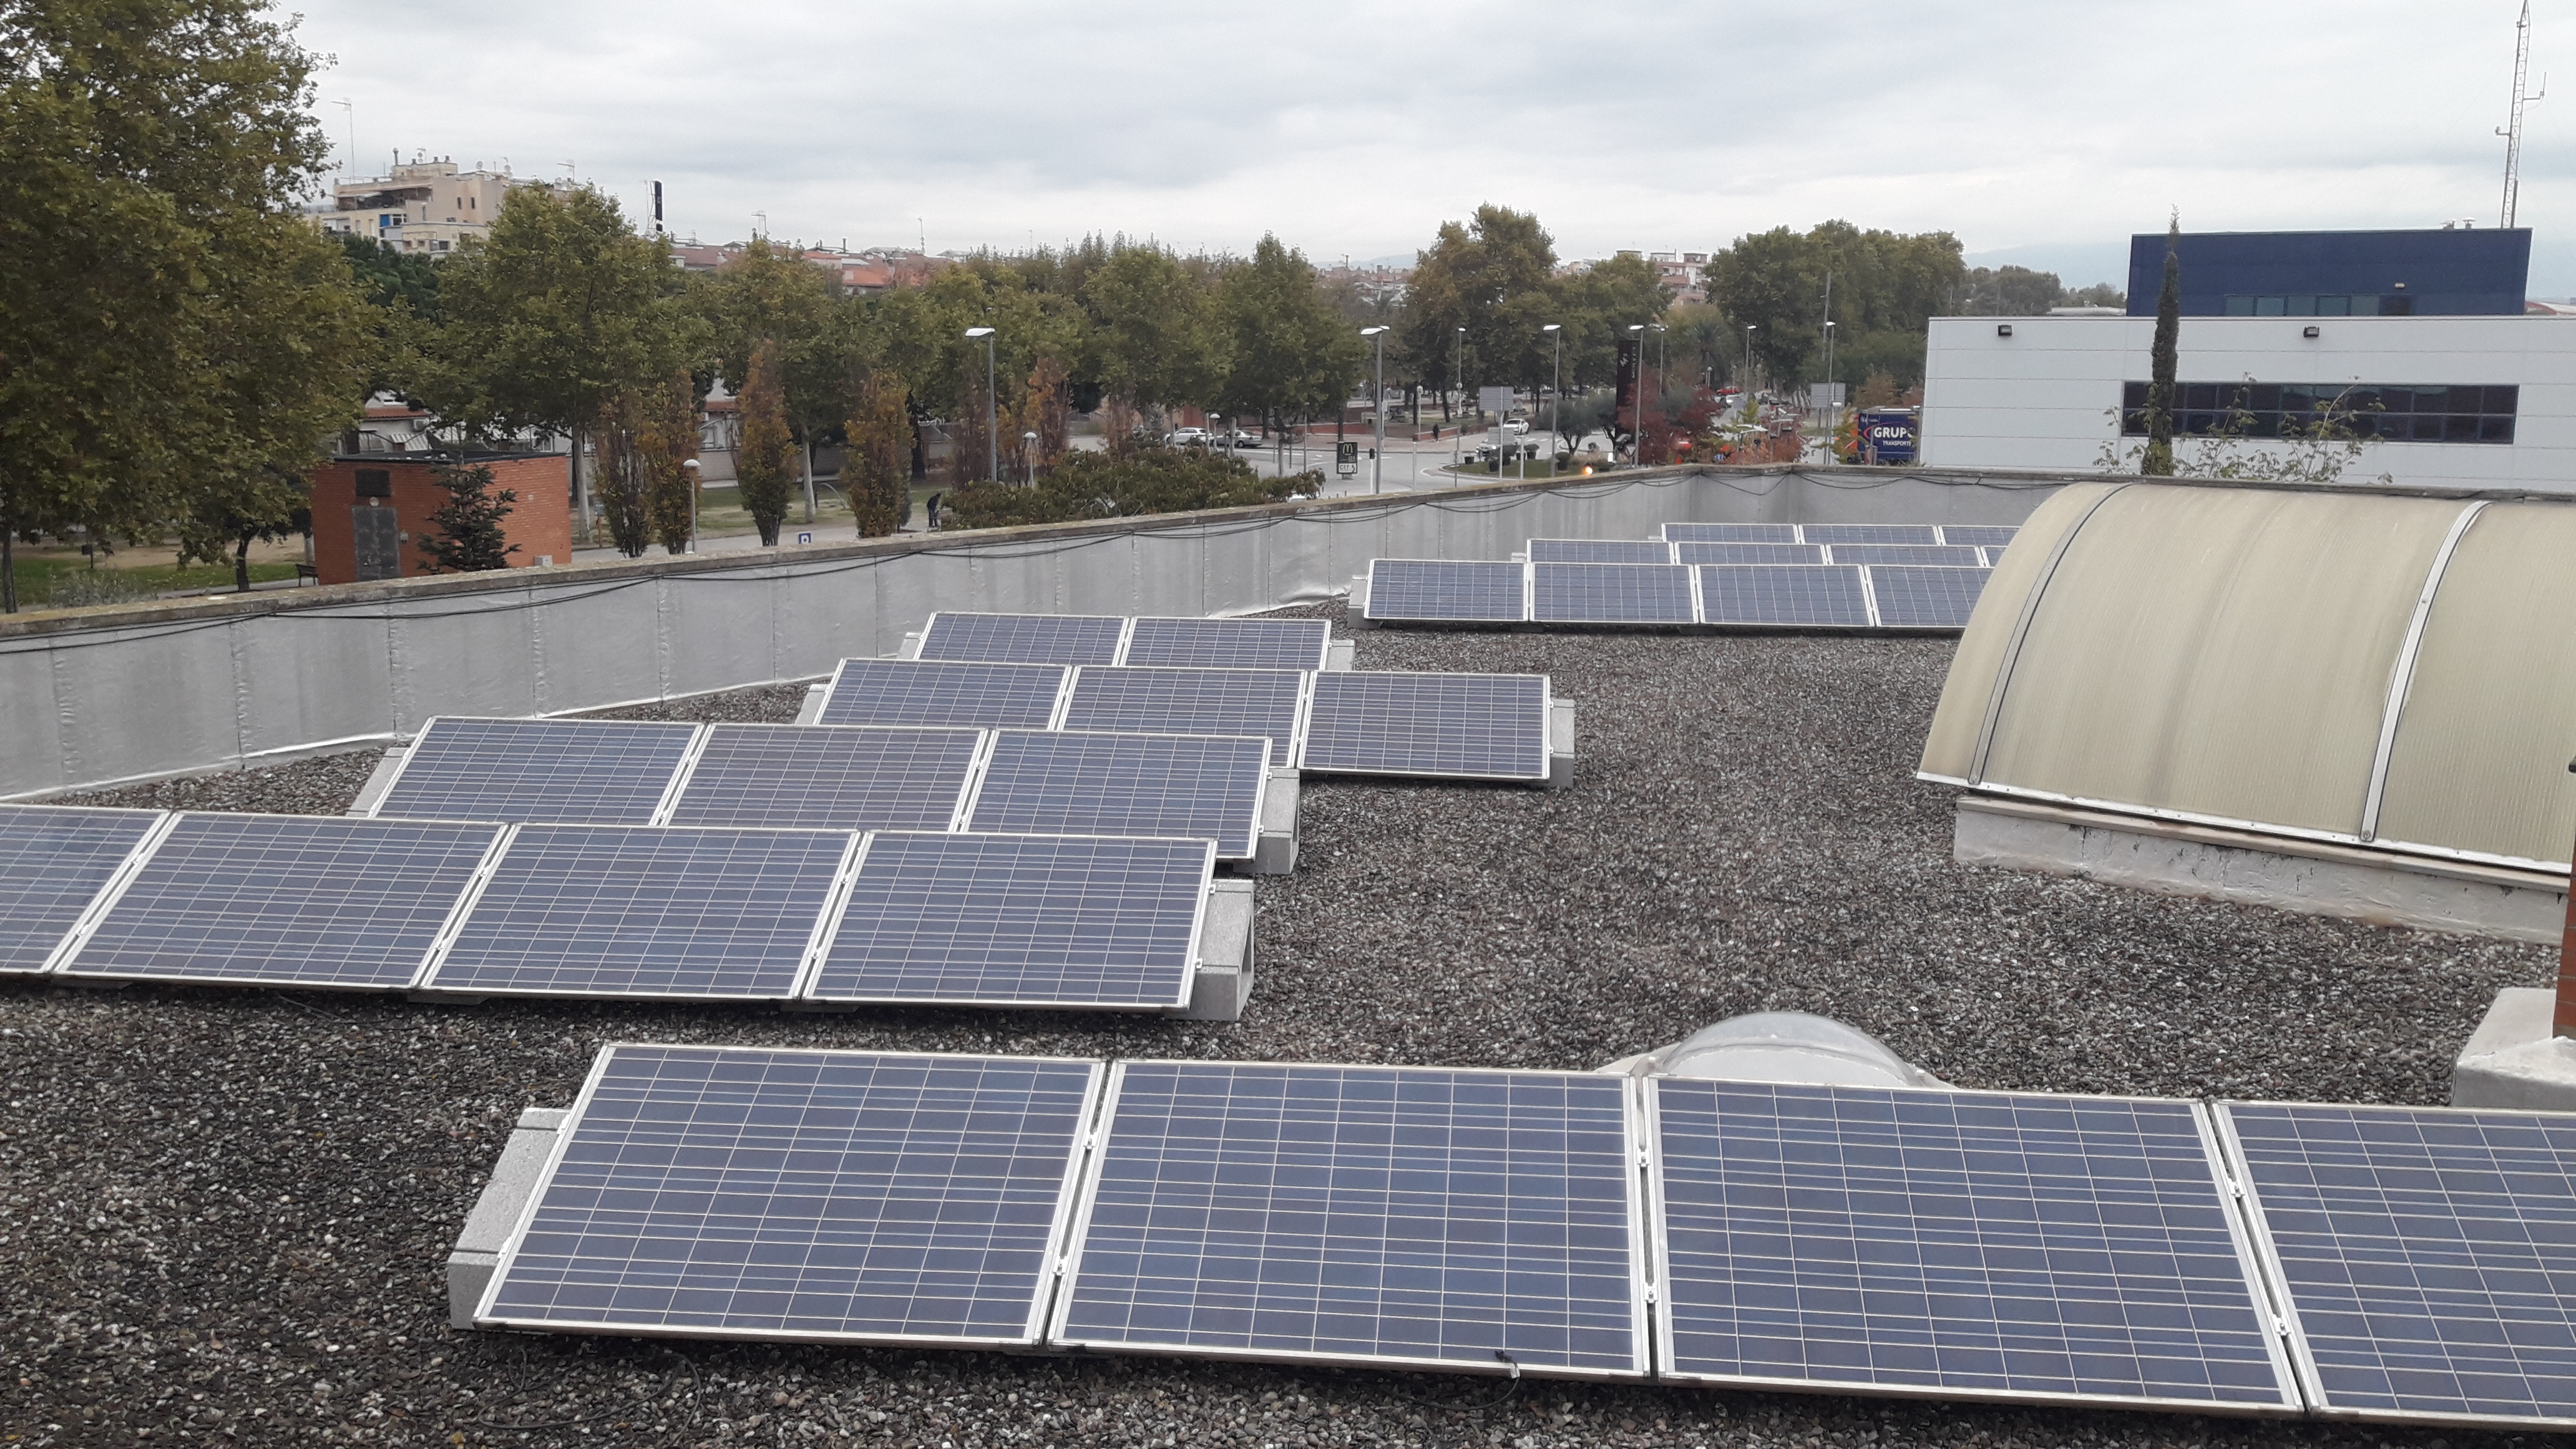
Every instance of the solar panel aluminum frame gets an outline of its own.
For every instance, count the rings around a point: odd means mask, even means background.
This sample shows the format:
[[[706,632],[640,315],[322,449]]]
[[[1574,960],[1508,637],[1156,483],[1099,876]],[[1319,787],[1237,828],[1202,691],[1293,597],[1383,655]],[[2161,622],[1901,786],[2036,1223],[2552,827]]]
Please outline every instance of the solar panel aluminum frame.
[[[990,764],[998,736],[998,730],[987,729],[980,732],[980,736],[946,828],[949,833],[965,833],[972,807]],[[1064,697],[1060,694],[1057,712],[1060,718],[1065,706]],[[1068,670],[1066,692],[1070,689],[1071,671]]]
[[[135,844],[53,946],[42,963],[26,976],[50,975],[63,968],[94,933],[110,907],[122,896],[148,861],[179,823],[180,812],[157,812],[160,816]]]
[[[1414,779],[1461,779],[1496,780],[1517,783],[1544,783],[1552,778],[1553,764],[1558,757],[1555,745],[1552,675],[1540,675],[1540,715],[1541,772],[1535,775],[1448,772],[1433,774],[1412,770],[1380,770],[1343,766],[1334,767],[1328,772],[1337,775]],[[1316,768],[1306,762],[1306,741],[1301,738],[1294,765],[1301,773]],[[1311,721],[1316,682],[1309,680],[1308,716]],[[1410,672],[1406,671],[1345,671],[1350,673],[1367,672]],[[1697,600],[1695,576],[1694,581],[1695,609]]]
[[[2223,1162],[2220,1138],[2208,1105],[2195,1101],[2182,1102],[2192,1116],[2252,1305],[2267,1330],[2264,1339],[2283,1401],[2277,1406],[2119,1395],[2025,1393],[2010,1390],[1875,1384],[1863,1381],[1716,1374],[1678,1370],[1674,1309],[1670,1292],[1671,1270],[1658,1080],[1641,1079],[1645,1169],[1655,1297],[1654,1342],[1658,1381],[1730,1388],[1859,1397],[2161,1410],[2229,1418],[2285,1418],[2299,1416],[2314,1398],[2286,1346],[2277,1297],[2263,1271],[2253,1240],[2260,1232],[2238,1209],[2242,1200]],[[2174,1098],[2086,1097],[2090,1100],[2174,1104]],[[2070,1094],[1981,1092],[1977,1095],[2059,1098]]]
[[[1109,663],[1114,664],[1124,659],[1133,630],[1134,617],[1128,616],[1053,614],[1024,614],[1010,611],[988,610],[935,610],[925,620],[919,634],[920,648],[927,649],[939,620],[944,616],[1020,617],[1078,619],[1120,619],[1121,628]],[[1059,661],[972,660],[935,658],[916,651],[911,659],[920,662],[991,663],[1046,663],[1069,669],[1077,666]]]
[[[1179,993],[1174,1002],[1122,1003],[978,997],[970,1001],[952,996],[913,997],[909,996],[821,997],[814,994],[846,913],[867,853],[881,835],[936,835],[940,832],[871,831],[855,843],[822,913],[789,1001],[800,1008],[836,1009],[867,1005],[1100,1012],[1167,1013],[1188,1007],[1194,993],[1210,901],[1215,888],[1216,843],[1195,837],[1122,837],[1075,835],[1017,836],[1012,838],[1080,840],[1126,843],[1142,840],[1180,840],[1206,848],[1202,872],[1206,879],[1195,899]]]
[[[1096,1109],[1094,1126],[1085,1143],[1075,1215],[1057,1262],[1054,1296],[1045,1337],[1050,1347],[1138,1356],[1304,1365],[1318,1364],[1619,1383],[1649,1381],[1655,1377],[1650,1307],[1653,1295],[1642,1175],[1641,1096],[1632,1080],[1621,1085],[1622,1146],[1629,1168],[1621,1174],[1626,1204],[1632,1368],[1627,1370],[1568,1369],[1549,1366],[1389,1355],[1231,1349],[1070,1339],[1067,1328],[1120,1093],[1131,1061],[1124,1058],[1111,1063],[1107,1088]],[[1549,1075],[1582,1078],[1596,1074],[1509,1068],[1437,1067],[1420,1069],[1459,1074],[1516,1076]],[[1217,1059],[1186,1062],[1191,1066],[1274,1068],[1290,1064]]]
[[[692,738],[660,801],[646,823],[657,827],[669,825],[688,783],[693,776],[710,742],[712,726],[701,722]]]
[[[2230,1114],[2236,1106],[2297,1106],[2314,1104],[2228,1101],[2219,1103],[2214,1114],[2239,1206],[2249,1221],[2279,1329],[2289,1342],[2302,1389],[2313,1417],[2351,1422],[2439,1425],[2488,1429],[2576,1430],[2576,1417],[2495,1416],[2402,1410],[2338,1408],[2330,1401],[2289,1285],[2288,1275],[2271,1232],[2247,1156]],[[2474,1115],[2498,1109],[2406,1107],[2405,1112],[2434,1115]],[[2369,1104],[2332,1104],[2341,1107]]]
[[[356,818],[448,819],[452,817],[387,817],[382,814],[385,804],[398,792],[405,775],[419,757],[419,746],[433,727],[443,720],[486,720],[494,717],[433,715],[422,722],[365,816]],[[646,820],[626,824],[659,824],[675,806],[681,785],[705,745],[708,728],[705,724],[694,724],[692,737],[655,807]],[[549,723],[578,723],[582,721],[546,717],[535,717],[523,720],[512,718],[508,722]]]
[[[1084,1065],[1089,1069],[1085,1095],[1057,1198],[1028,1318],[1021,1336],[1004,1338],[911,1334],[875,1335],[708,1328],[671,1329],[612,1322],[578,1323],[499,1319],[491,1316],[500,1292],[605,1074],[613,1053],[621,1046],[658,1044],[613,1042],[603,1046],[574,1101],[555,1133],[552,1148],[496,1260],[474,1312],[475,1325],[544,1332],[762,1342],[792,1342],[868,1346],[1034,1349],[1038,1347],[1062,1281],[1069,1222],[1086,1158],[1099,1124],[1106,1064],[1098,1059],[1069,1057],[992,1057],[988,1054],[885,1051],[844,1048],[760,1048],[778,1055],[848,1055],[935,1060],[995,1060]]]
[[[1872,567],[1868,565],[1858,565],[1862,594],[1868,620],[1868,627],[1874,630],[1884,628],[1878,604]],[[1829,546],[1827,551],[1829,558],[1831,550]]]
[[[1016,733],[1123,738],[1160,738],[1196,741],[1240,739],[1258,739],[1264,741],[1263,766],[1255,782],[1245,852],[1239,855],[1223,853],[1227,842],[1212,842],[1220,852],[1216,859],[1229,863],[1250,862],[1259,852],[1272,771],[1284,767],[1272,764],[1273,742],[1266,736],[1232,735],[1178,735],[1157,731],[1065,730],[1059,725],[1046,731],[1024,730]],[[1066,835],[1068,832],[968,831],[988,778],[990,761],[1001,731],[991,731],[960,808],[955,833]],[[1069,670],[1065,697],[1059,699],[1058,716],[1060,721],[1072,688]],[[1198,838],[1192,837],[1093,837],[1088,838]]]

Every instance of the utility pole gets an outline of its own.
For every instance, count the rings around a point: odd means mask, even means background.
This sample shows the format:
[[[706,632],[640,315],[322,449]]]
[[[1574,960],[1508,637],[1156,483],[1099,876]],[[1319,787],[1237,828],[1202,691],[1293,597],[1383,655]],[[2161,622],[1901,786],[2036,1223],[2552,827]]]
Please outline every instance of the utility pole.
[[[2541,95],[2526,96],[2531,21],[2530,0],[2525,0],[2516,26],[2517,34],[2509,125],[2495,133],[2508,139],[2500,226],[2509,229],[2515,227],[2518,210],[2518,175],[2526,106],[2545,98],[2545,76]]]
[[[1361,329],[1361,336],[1375,339],[1376,365],[1372,410],[1375,421],[1375,435],[1372,459],[1372,494],[1382,493],[1383,456],[1385,441],[1383,366],[1384,333],[1389,329],[1383,325]]]

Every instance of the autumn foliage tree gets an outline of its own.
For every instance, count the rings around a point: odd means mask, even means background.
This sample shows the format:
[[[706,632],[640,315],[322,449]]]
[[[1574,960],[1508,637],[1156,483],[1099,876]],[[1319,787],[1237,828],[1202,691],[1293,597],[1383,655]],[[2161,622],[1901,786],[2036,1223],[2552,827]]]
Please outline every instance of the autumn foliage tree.
[[[846,429],[847,450],[842,484],[862,538],[894,534],[908,516],[911,436],[907,391],[898,378],[873,371],[861,382]]]
[[[750,514],[764,547],[776,547],[789,498],[795,447],[787,417],[778,346],[765,340],[752,353],[745,385],[739,399],[740,433],[736,457],[737,481],[743,505]]]
[[[635,406],[637,452],[648,464],[646,507],[651,537],[673,555],[684,554],[690,542],[699,478],[697,471],[688,466],[698,455],[700,416],[695,384],[689,372],[676,370],[667,381],[638,395]]]

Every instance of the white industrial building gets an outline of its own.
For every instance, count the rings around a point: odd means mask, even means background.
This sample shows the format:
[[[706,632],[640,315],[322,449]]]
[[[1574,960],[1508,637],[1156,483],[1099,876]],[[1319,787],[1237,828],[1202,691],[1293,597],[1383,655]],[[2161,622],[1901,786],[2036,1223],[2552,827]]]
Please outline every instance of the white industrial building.
[[[2190,316],[2180,321],[2176,448],[2187,467],[2205,443],[2193,436],[2239,411],[2237,453],[2282,446],[2259,435],[2333,404],[2354,425],[2380,434],[2344,469],[2339,482],[2576,493],[2576,319],[2551,316]],[[2155,318],[2138,316],[1940,317],[1930,322],[1922,428],[1922,466],[1938,468],[2094,471],[2135,472],[2133,452],[2143,442],[2134,413],[2148,379]]]

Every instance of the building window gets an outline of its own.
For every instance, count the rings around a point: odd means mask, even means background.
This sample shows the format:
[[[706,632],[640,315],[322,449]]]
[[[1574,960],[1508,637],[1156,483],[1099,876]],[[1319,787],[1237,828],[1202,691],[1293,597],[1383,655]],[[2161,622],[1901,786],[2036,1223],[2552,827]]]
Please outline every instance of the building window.
[[[2410,299],[2402,296],[2297,294],[2277,296],[2231,295],[2226,298],[2225,314],[2231,316],[2291,316],[2408,315]]]
[[[2175,386],[2174,431],[2177,436],[2228,436],[2252,439],[2317,437],[2322,423],[2330,433],[2393,441],[2455,443],[2512,443],[2518,409],[2518,385],[2290,384],[2179,382]],[[2122,431],[2127,436],[2145,436],[2148,382],[2124,383]]]

